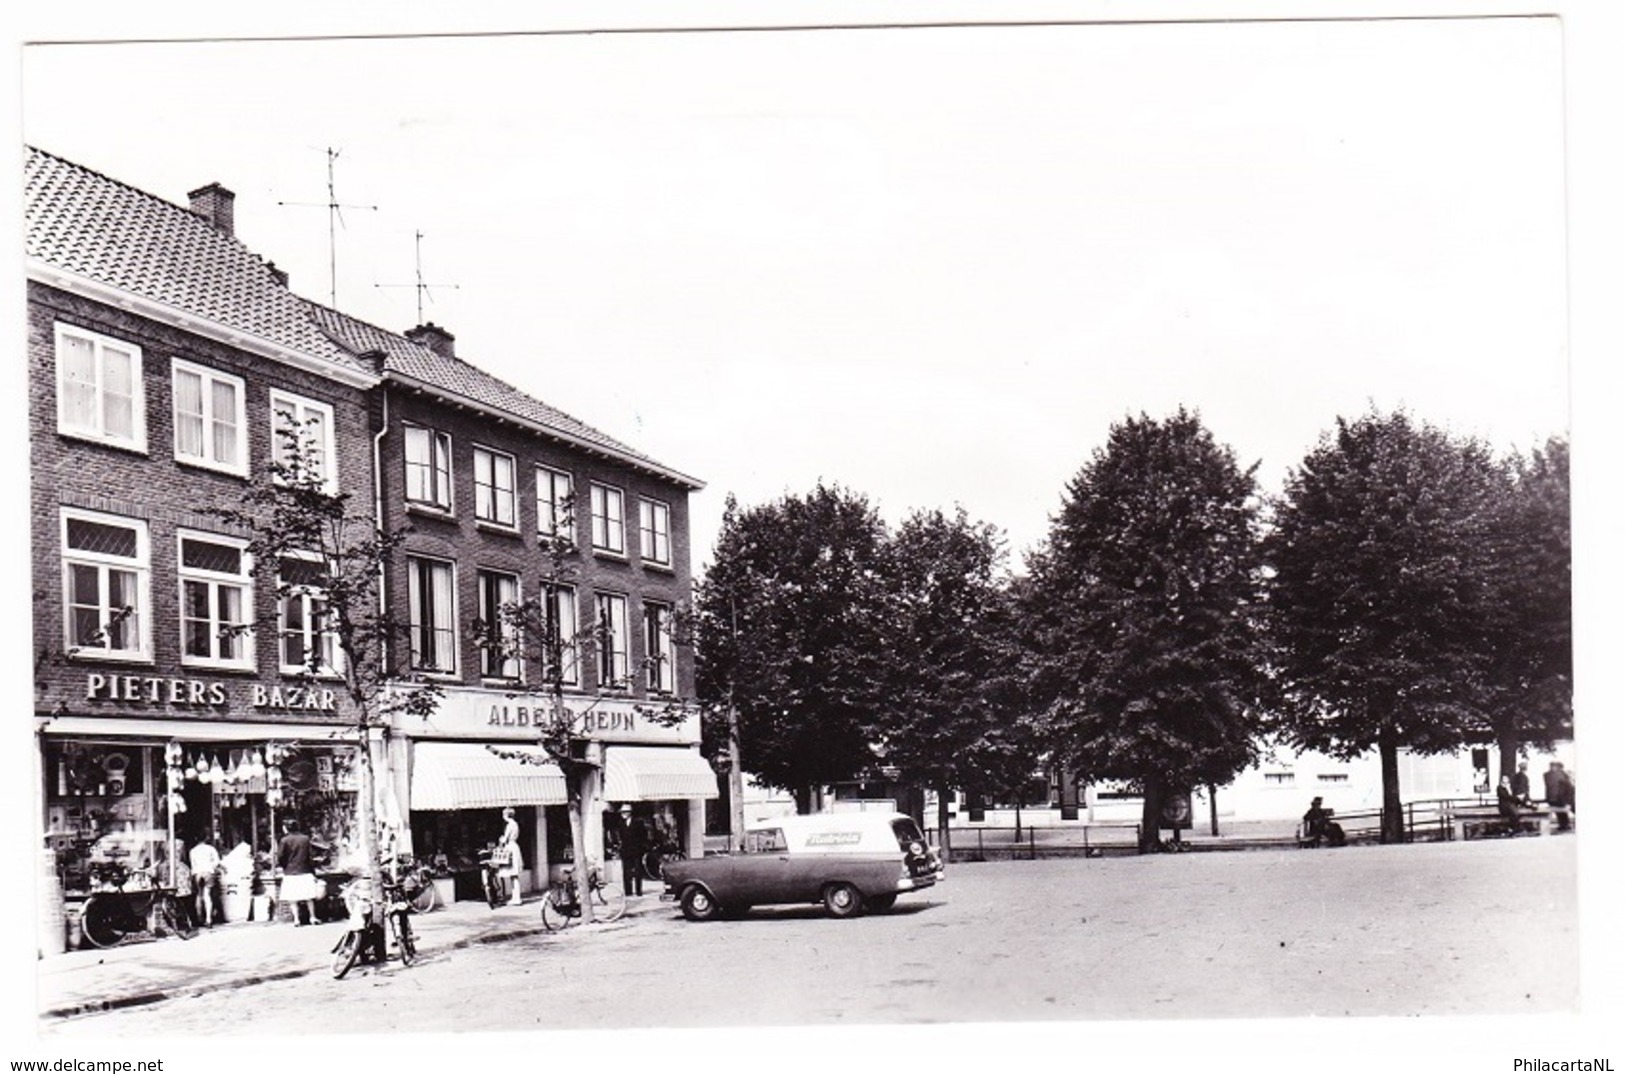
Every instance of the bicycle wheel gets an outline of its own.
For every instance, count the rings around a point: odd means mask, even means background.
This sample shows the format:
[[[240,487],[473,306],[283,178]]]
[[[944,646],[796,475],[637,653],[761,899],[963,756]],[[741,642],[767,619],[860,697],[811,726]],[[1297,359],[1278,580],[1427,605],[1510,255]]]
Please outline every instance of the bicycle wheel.
[[[334,950],[332,965],[334,979],[342,979],[355,963],[360,953],[360,937],[357,930],[349,929]]]
[[[627,900],[623,890],[616,886],[601,883],[593,888],[594,920],[608,923],[619,919],[626,912]]]
[[[409,966],[414,962],[417,952],[408,914],[403,911],[393,915],[396,922],[396,937],[403,964]]]
[[[412,909],[418,913],[427,913],[434,909],[437,900],[436,891],[430,877],[426,874],[420,874],[417,878],[419,885],[418,889],[413,895],[410,901]]]
[[[115,900],[93,895],[86,900],[81,914],[81,926],[84,937],[95,947],[108,948],[120,942],[128,934],[124,917],[124,907]]]
[[[579,918],[579,909],[574,912],[562,905],[564,898],[559,889],[555,887],[549,889],[542,901],[541,916],[545,928],[550,931],[558,931],[573,925]]]
[[[663,856],[661,851],[657,849],[650,849],[641,856],[641,866],[645,879],[659,882],[662,878]]]

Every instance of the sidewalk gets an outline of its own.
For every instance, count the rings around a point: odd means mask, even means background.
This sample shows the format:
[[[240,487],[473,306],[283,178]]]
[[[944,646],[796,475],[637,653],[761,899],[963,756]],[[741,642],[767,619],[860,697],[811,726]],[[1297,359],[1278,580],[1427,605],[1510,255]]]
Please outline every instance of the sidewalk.
[[[37,1009],[43,1019],[64,1018],[311,974],[330,972],[330,953],[346,927],[342,921],[297,928],[286,922],[245,922],[201,930],[190,940],[175,938],[133,942],[107,949],[82,949],[42,958],[37,962]],[[540,894],[519,905],[492,910],[482,902],[460,902],[411,918],[420,951],[442,951],[546,932],[540,921]],[[629,900],[626,916],[604,929],[623,929],[637,916],[662,910],[657,887]]]

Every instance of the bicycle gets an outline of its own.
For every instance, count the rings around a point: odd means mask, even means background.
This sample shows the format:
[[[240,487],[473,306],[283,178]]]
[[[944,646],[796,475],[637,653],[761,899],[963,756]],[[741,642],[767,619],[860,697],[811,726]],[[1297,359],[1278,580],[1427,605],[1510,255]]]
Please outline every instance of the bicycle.
[[[81,930],[87,941],[97,948],[109,948],[138,933],[150,933],[155,937],[164,931],[188,940],[196,933],[179,927],[180,917],[173,888],[153,885],[151,869],[141,868],[130,870],[115,862],[98,867],[98,880],[108,886],[91,894],[86,900],[81,912]],[[126,891],[125,885],[131,878],[145,878],[147,887]]]
[[[649,848],[642,856],[640,863],[645,879],[657,882],[663,880],[663,869],[665,864],[671,861],[685,859],[686,855],[672,843]]]
[[[541,914],[544,927],[550,931],[562,930],[582,920],[582,908],[574,879],[574,868],[565,868],[559,880],[550,885],[542,900]],[[626,910],[626,898],[623,892],[605,881],[599,868],[592,866],[588,874],[588,886],[591,893],[594,920],[607,923],[619,919]]]
[[[348,929],[333,949],[332,971],[335,979],[342,979],[357,962],[382,964],[388,960],[385,926],[374,920],[370,883],[364,878],[356,878],[344,887],[343,896],[349,915]],[[417,957],[416,944],[409,917],[411,907],[402,888],[386,880],[383,886],[386,903],[384,917],[403,965],[410,966]]]
[[[413,913],[427,913],[434,909],[437,902],[437,896],[432,880],[434,875],[429,868],[409,855],[400,855],[388,868],[395,881],[402,889]]]

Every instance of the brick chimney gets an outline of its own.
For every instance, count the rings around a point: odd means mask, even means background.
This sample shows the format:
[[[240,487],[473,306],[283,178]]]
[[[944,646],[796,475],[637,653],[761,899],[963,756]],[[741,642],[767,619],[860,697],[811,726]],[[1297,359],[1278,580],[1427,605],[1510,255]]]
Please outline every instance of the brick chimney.
[[[189,192],[190,210],[230,238],[234,235],[234,194],[216,182]]]
[[[430,322],[408,329],[404,334],[406,338],[430,350],[437,355],[448,359],[455,358],[454,337],[450,332]]]

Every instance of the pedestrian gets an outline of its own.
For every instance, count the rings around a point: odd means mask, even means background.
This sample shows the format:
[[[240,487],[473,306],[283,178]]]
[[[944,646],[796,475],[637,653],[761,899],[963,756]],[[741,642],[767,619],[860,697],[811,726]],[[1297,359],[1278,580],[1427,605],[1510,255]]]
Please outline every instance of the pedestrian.
[[[175,839],[173,860],[165,856],[164,886],[170,887],[174,900],[176,927],[181,938],[191,938],[196,929],[193,919],[193,880],[183,841]]]
[[[220,884],[221,857],[209,834],[205,832],[191,849],[189,855],[189,864],[191,869],[194,910],[194,922],[201,927],[211,927],[220,918],[217,895]]]
[[[1520,807],[1527,808],[1532,807],[1532,801],[1530,797],[1530,785],[1527,762],[1519,762],[1516,771],[1511,777],[1511,790],[1515,800]]]
[[[621,835],[620,852],[622,867],[623,892],[628,896],[643,894],[643,857],[650,845],[650,828],[646,818],[634,813]]]
[[[292,919],[296,927],[315,923],[314,902],[317,896],[317,884],[313,868],[311,840],[294,819],[288,819],[284,826],[285,833],[278,847],[277,865],[281,874],[278,901],[293,903]]]
[[[1497,806],[1499,815],[1507,827],[1507,834],[1516,835],[1519,831],[1519,806],[1513,790],[1511,777],[1502,775],[1497,788]]]
[[[1546,805],[1553,813],[1557,822],[1558,831],[1568,831],[1570,827],[1569,807],[1572,803],[1572,784],[1561,762],[1552,761],[1543,776]]]
[[[521,832],[512,806],[503,809],[503,831],[498,843],[498,852],[504,857],[500,870],[506,904],[518,906],[522,902],[520,878],[524,867],[522,851],[519,842]]]

